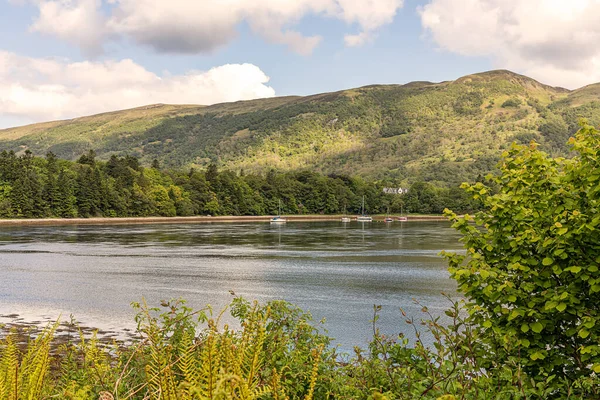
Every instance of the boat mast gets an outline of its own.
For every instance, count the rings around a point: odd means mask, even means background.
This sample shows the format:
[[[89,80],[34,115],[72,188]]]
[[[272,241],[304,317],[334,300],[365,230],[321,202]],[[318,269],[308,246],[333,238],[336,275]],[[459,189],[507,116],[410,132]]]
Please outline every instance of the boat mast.
[[[362,203],[362,216],[365,216],[365,212],[364,209],[365,211],[364,207],[365,197],[363,194]]]

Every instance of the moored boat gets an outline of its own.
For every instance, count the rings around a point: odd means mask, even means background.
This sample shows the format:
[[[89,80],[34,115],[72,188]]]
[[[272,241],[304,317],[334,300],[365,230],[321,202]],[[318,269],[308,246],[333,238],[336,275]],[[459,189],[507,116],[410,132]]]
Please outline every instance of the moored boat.
[[[285,217],[281,217],[281,200],[279,200],[278,209],[278,213],[280,214],[276,216],[271,219],[270,222],[272,224],[283,224],[287,223],[287,219]]]
[[[395,220],[389,216],[389,208],[388,206],[386,217],[384,220],[385,223],[391,223]]]
[[[363,194],[362,205],[362,215],[357,217],[357,219],[355,219],[359,222],[371,222],[373,221],[372,217],[366,215],[365,212],[365,208],[364,203],[365,197]]]
[[[351,218],[348,217],[346,211],[346,204],[344,204],[344,213],[341,219],[341,222],[346,223],[347,223],[351,222]]]
[[[401,206],[401,210],[400,214],[402,215],[399,216],[397,220],[400,221],[408,221],[408,217],[403,215],[402,211],[402,207]]]

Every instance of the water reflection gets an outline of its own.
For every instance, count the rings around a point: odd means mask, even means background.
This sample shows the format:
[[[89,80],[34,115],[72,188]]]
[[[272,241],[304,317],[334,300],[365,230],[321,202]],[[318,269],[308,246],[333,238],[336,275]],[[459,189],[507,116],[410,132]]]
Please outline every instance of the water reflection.
[[[438,255],[440,250],[459,249],[458,237],[448,224],[438,222],[350,223],[332,222],[290,223],[283,225],[253,223],[225,224],[0,228],[0,312],[19,312],[26,309],[52,309],[74,314],[83,320],[105,320],[116,326],[130,326],[132,314],[129,304],[145,296],[152,305],[163,299],[181,297],[188,299],[193,307],[203,307],[207,302],[218,308],[230,301],[229,289],[250,299],[266,300],[283,298],[311,311],[316,319],[327,317],[330,334],[346,345],[366,343],[371,333],[370,321],[373,303],[385,306],[381,321],[383,332],[396,333],[403,329],[398,306],[417,315],[419,307],[412,305],[412,298],[418,298],[432,310],[442,312],[446,305],[439,292],[453,293],[455,286],[448,278],[444,261]]]

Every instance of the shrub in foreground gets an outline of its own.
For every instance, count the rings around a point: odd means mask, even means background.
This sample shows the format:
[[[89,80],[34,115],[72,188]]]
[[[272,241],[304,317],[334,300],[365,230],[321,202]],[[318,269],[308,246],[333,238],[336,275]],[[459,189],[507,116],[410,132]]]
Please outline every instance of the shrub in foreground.
[[[514,146],[503,155],[500,175],[490,178],[499,190],[494,194],[481,183],[466,188],[484,203],[484,210],[473,217],[458,218],[450,213],[455,227],[462,232],[467,255],[449,255],[452,277],[458,282],[459,288],[469,300],[468,309],[473,322],[479,326],[482,334],[490,348],[489,367],[513,361],[538,380],[564,378],[573,380],[600,372],[600,133],[591,127],[585,125],[570,142],[576,154],[572,159],[553,159],[537,149],[535,142],[528,146]]]

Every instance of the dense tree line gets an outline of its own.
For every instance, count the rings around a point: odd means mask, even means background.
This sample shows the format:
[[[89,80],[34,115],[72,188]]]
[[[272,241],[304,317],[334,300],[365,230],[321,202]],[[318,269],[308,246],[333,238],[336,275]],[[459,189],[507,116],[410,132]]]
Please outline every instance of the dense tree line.
[[[446,206],[463,211],[471,211],[477,205],[457,188],[442,188],[420,181],[413,184],[406,195],[392,195],[383,193],[383,186],[393,186],[393,182],[368,182],[360,178],[337,175],[325,176],[311,171],[285,172],[270,171],[265,174],[248,174],[219,169],[213,163],[205,170],[162,170],[158,162],[154,162],[150,168],[143,167],[137,158],[130,156],[119,157],[113,156],[106,162],[97,160],[94,151],[89,151],[74,162],[59,159],[51,152],[44,158],[35,157],[28,150],[21,155],[5,151],[0,154],[0,218],[96,217],[226,215],[260,215],[277,214],[280,200],[284,214],[327,214],[342,213],[355,214],[360,212],[364,195],[366,211],[370,214],[407,212],[420,213],[441,213]]]

